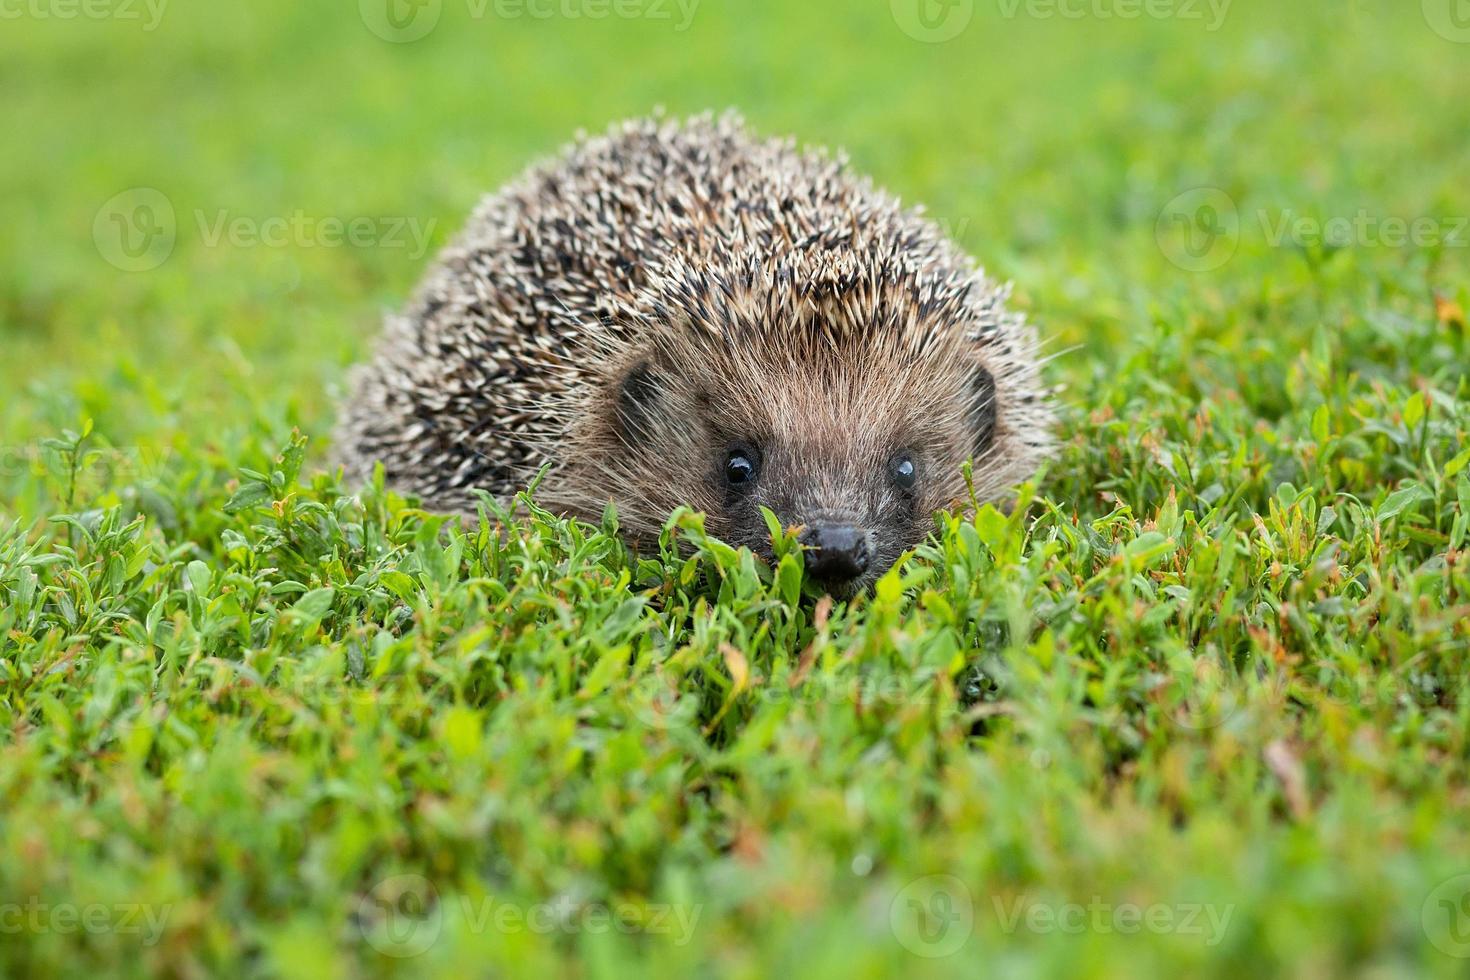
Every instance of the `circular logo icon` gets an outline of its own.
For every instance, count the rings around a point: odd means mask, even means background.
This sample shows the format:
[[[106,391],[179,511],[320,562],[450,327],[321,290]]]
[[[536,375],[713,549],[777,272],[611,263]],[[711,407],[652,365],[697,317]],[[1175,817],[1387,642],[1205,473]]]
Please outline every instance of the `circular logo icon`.
[[[975,914],[971,893],[963,881],[951,875],[929,875],[911,882],[893,898],[889,912],[890,926],[897,940],[909,951],[924,958],[943,958],[954,954],[962,948],[973,932]]]
[[[1201,187],[1180,194],[1166,204],[1156,221],[1156,240],[1163,254],[1177,267],[1190,272],[1207,272],[1223,266],[1235,255],[1240,239],[1240,221],[1238,209],[1233,199],[1222,189],[1211,187]]]
[[[1164,688],[1166,717],[1181,728],[1196,731],[1202,731],[1220,726],[1232,716],[1240,706],[1239,697],[1227,680],[1218,665],[1208,659],[1200,659],[1194,662],[1193,669],[1169,677]]]
[[[684,694],[658,677],[651,677],[641,684],[634,700],[634,715],[640,723],[651,729],[662,730],[693,724],[697,721],[701,702],[695,694]]]
[[[416,957],[428,950],[438,938],[442,925],[437,893],[430,881],[421,875],[407,874],[394,876],[380,881],[363,897],[358,907],[357,924],[362,936],[371,947],[384,955],[396,958]]]
[[[162,265],[172,253],[177,237],[177,221],[172,203],[164,194],[153,188],[139,187],[125,190],[106,201],[95,215],[92,232],[95,247],[106,261],[123,271],[134,272],[150,271]]]
[[[442,9],[442,0],[359,0],[358,6],[361,18],[370,31],[381,39],[393,43],[408,43],[419,40],[429,34],[437,25]]]
[[[1421,909],[1421,923],[1427,937],[1440,952],[1455,958],[1470,959],[1470,873],[1446,880],[1428,896]]]
[[[898,26],[913,39],[927,43],[941,43],[954,39],[966,30],[974,16],[975,7],[974,0],[890,0],[891,13]]]
[[[1434,32],[1447,40],[1457,43],[1470,43],[1470,0],[1422,0],[1422,8],[1427,22]]]

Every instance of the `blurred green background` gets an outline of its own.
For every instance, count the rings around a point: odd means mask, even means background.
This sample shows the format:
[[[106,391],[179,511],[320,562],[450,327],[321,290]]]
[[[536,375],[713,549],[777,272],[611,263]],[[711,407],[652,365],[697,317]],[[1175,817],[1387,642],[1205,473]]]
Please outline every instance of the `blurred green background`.
[[[50,605],[0,616],[0,913],[34,895],[174,896],[175,930],[148,951],[50,932],[0,935],[0,960],[14,968],[326,975],[556,964],[596,976],[633,969],[627,948],[559,936],[462,936],[423,960],[376,957],[349,937],[352,911],[373,880],[438,859],[442,882],[508,881],[509,894],[543,897],[570,881],[598,899],[700,896],[707,928],[679,950],[651,944],[670,974],[1196,975],[1463,976],[1466,960],[1431,920],[1460,901],[1468,938],[1466,703],[1336,697],[1313,666],[1399,685],[1410,668],[1464,677],[1467,349],[1463,310],[1470,299],[1470,12],[1461,0],[1314,2],[1167,0],[369,0],[324,4],[269,0],[0,0],[0,527],[0,596],[18,608],[36,576]],[[290,508],[274,532],[223,510],[247,468],[267,471],[298,427],[320,460],[342,376],[481,196],[574,135],[661,106],[673,115],[737,107],[759,131],[847,149],[856,167],[929,212],[997,277],[1042,328],[1064,403],[1061,456],[1043,480],[1038,528],[951,530],[942,547],[955,597],[920,599],[927,621],[884,605],[833,620],[833,677],[959,609],[956,635],[975,643],[972,611],[1015,627],[1017,672],[985,738],[952,700],[929,731],[923,709],[880,723],[849,703],[798,723],[742,702],[723,722],[731,746],[747,728],[765,740],[741,758],[707,754],[698,734],[596,753],[580,697],[429,682],[371,723],[219,678],[223,661],[341,671],[378,632],[395,568],[291,557]],[[1023,892],[1063,902],[1199,902],[1238,916],[1224,938],[1005,927],[1004,904]],[[958,955],[887,933],[888,891],[939,867],[974,876],[978,935]],[[1160,656],[1193,669],[1195,654],[1240,670],[1237,725],[1196,732],[1167,724],[1156,700]],[[225,604],[242,575],[258,588],[269,639],[242,653],[224,627],[154,661],[149,642],[196,595]],[[469,576],[450,595],[479,597],[422,623],[423,671],[487,641],[479,619],[525,625]],[[109,510],[145,516],[130,593],[51,516]],[[653,630],[721,663],[700,607]],[[790,647],[751,656],[759,673],[789,670],[822,630],[799,612]],[[271,602],[329,583],[359,606],[282,613],[280,632]],[[51,440],[90,421],[93,458],[74,479]],[[393,544],[416,552],[405,512],[368,502]],[[1152,552],[1162,535],[1193,544],[1187,569]],[[159,734],[133,757],[121,721]],[[760,597],[726,614],[781,620]],[[1290,692],[1283,705],[1252,685],[1268,674]],[[922,671],[888,665],[901,685],[928,678]],[[622,601],[618,585],[576,608]]]

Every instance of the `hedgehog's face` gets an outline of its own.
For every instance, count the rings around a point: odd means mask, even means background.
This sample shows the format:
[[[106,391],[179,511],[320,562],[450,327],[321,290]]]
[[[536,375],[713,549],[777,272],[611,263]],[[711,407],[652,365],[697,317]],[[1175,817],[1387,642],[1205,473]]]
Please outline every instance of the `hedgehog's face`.
[[[786,527],[797,527],[806,552],[806,573],[837,598],[847,598],[870,586],[904,551],[921,541],[930,526],[930,513],[924,509],[925,449],[896,445],[889,453],[860,451],[848,441],[786,440],[753,437],[733,440],[711,462],[715,464],[711,478],[721,498],[720,507],[710,515],[712,528],[733,543],[746,545],[761,554],[769,554],[770,546],[762,508],[769,508]]]
[[[663,475],[660,484],[631,499],[633,486],[613,495],[631,526],[643,512],[652,532],[659,515],[682,503],[706,512],[708,530],[727,541],[769,557],[772,548],[761,508],[770,509],[785,527],[800,527],[808,574],[836,597],[848,598],[865,589],[930,532],[933,513],[968,499],[961,468],[966,459],[984,460],[1001,432],[995,378],[978,360],[950,357],[923,363],[846,359],[808,354],[780,362],[756,349],[721,358],[675,365],[667,356],[645,358],[621,372],[612,424],[617,454],[631,455]],[[615,461],[600,464],[605,477],[620,469]]]

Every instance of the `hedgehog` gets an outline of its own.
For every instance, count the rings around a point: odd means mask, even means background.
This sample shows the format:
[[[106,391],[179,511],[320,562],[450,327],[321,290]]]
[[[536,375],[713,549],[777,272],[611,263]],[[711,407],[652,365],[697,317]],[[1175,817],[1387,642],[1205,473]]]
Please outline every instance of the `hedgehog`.
[[[438,257],[402,314],[389,316],[374,357],[354,370],[340,416],[335,452],[347,478],[365,482],[381,462],[389,486],[437,512],[473,514],[480,489],[504,500],[537,479],[537,503],[557,513],[595,523],[614,504],[622,534],[633,544],[656,537],[681,505],[704,513],[708,533],[770,559],[773,548],[764,508],[800,536],[807,575],[839,599],[860,593],[933,530],[936,512],[1007,498],[1048,453],[1053,409],[1041,382],[1037,332],[1008,307],[1009,287],[992,281],[934,222],[854,171],[845,155],[753,135],[738,113],[673,120],[660,114],[615,125],[600,137],[579,134],[571,145],[482,201],[459,236]]]

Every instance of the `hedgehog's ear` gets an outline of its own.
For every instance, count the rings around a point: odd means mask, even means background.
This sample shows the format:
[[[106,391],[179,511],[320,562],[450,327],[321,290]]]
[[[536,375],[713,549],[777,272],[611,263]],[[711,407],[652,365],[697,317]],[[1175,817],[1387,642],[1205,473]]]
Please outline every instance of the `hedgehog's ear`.
[[[643,360],[638,362],[622,376],[617,395],[615,413],[615,424],[619,438],[629,447],[635,447],[646,443],[654,428],[655,417],[660,410],[663,396],[659,377],[650,361]]]
[[[970,413],[971,427],[974,434],[973,450],[975,459],[981,458],[991,447],[994,441],[998,415],[996,386],[993,374],[984,365],[976,365],[971,378],[971,404]]]

